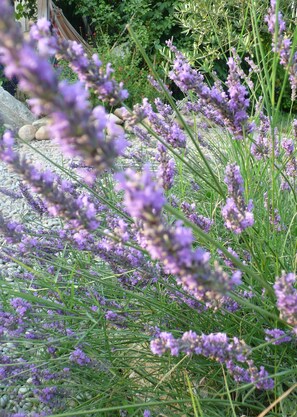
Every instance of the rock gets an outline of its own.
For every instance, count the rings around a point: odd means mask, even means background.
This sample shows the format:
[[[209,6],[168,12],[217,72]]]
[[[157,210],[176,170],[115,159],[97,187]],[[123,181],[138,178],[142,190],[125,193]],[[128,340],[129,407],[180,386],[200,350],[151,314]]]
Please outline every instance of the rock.
[[[20,129],[23,125],[32,124],[36,119],[32,112],[23,104],[1,87],[0,88],[0,124],[7,124],[11,126],[16,130]]]
[[[33,140],[37,131],[37,128],[34,126],[30,124],[26,124],[19,129],[18,134],[18,135],[22,140],[29,141]]]
[[[116,132],[116,134],[120,135],[118,136],[125,134],[125,131],[123,127],[119,125],[116,125],[116,129],[112,129],[112,130],[107,127],[106,132],[107,130],[107,135],[110,136],[114,136]]]
[[[123,120],[116,116],[115,114],[111,113],[110,113],[107,118],[109,120],[112,122],[113,122],[118,125],[119,125],[123,124]]]
[[[12,125],[5,123],[4,122],[3,128],[4,126],[5,130],[13,130],[14,129]]]
[[[123,120],[125,116],[129,113],[126,109],[125,107],[120,107],[122,108],[118,108],[114,111],[114,115],[115,115],[119,118]]]
[[[9,398],[8,395],[5,395],[1,397],[0,400],[0,408],[4,409],[8,403],[9,402]]]
[[[38,128],[42,126],[45,126],[49,124],[50,118],[46,116],[46,117],[41,118],[33,122],[32,124]]]
[[[19,394],[23,395],[27,393],[29,390],[29,388],[27,387],[21,387],[20,389],[19,387],[18,394]]]
[[[50,139],[48,129],[46,125],[39,127],[35,135],[35,139],[40,141],[44,140],[48,140]]]

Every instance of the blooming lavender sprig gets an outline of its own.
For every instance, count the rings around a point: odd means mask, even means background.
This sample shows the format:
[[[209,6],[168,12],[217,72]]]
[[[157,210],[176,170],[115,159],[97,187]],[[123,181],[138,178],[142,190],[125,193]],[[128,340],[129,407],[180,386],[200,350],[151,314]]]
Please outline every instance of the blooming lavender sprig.
[[[229,197],[227,199],[226,204],[222,209],[222,215],[225,221],[225,226],[234,232],[234,233],[238,234],[248,227],[253,226],[254,222],[254,217],[252,211],[253,205],[251,199],[246,207],[244,199],[243,179],[240,173],[239,167],[235,164],[231,164],[226,167],[225,172],[226,176],[224,180],[228,187],[228,193]]]
[[[71,41],[56,37],[51,36],[48,23],[43,19],[31,28],[30,33],[31,39],[37,41],[38,50],[49,55],[55,54],[58,59],[62,59],[67,61],[72,69],[78,76],[79,80],[96,93],[99,99],[113,106],[117,105],[128,98],[128,92],[123,87],[123,83],[118,83],[113,77],[114,70],[112,69],[111,64],[107,64],[105,70],[97,54],[93,54],[91,58],[89,58],[82,45],[74,41]]]
[[[22,198],[22,194],[19,192],[15,192],[9,189],[2,187],[0,187],[0,193],[1,193],[13,199],[20,199]]]
[[[294,286],[296,282],[296,277],[294,273],[287,273],[283,272],[281,276],[277,278],[274,285],[274,289],[277,300],[277,306],[280,312],[280,317],[290,325],[293,326],[293,330],[297,335],[297,290]]]
[[[1,212],[0,213],[0,231],[5,237],[8,243],[14,243],[21,242],[23,237],[23,233],[25,233],[26,229],[23,224],[13,221],[6,221]]]
[[[165,332],[161,332],[157,339],[151,341],[151,349],[153,353],[160,356],[169,351],[173,356],[177,356],[181,353],[188,355],[201,355],[227,365],[227,369],[235,378],[237,382],[253,383],[258,389],[272,389],[274,384],[272,379],[262,381],[269,376],[262,366],[259,372],[253,362],[248,359],[251,352],[250,347],[242,340],[235,337],[231,339],[224,333],[212,333],[208,335],[203,334],[200,336],[191,330],[183,334],[182,338],[176,339],[171,333]],[[245,363],[249,366],[245,369],[237,365],[236,362]]]
[[[186,148],[186,137],[184,133],[178,124],[170,117],[172,114],[172,110],[169,105],[165,105],[160,99],[156,99],[156,104],[159,110],[159,113],[154,112],[151,105],[147,99],[143,99],[142,105],[138,111],[139,112],[141,111],[144,117],[147,117],[152,126],[157,134],[162,138],[174,148]]]
[[[287,177],[291,180],[293,188],[294,188],[296,184],[297,174],[297,160],[295,154],[295,145],[294,140],[290,139],[284,138],[282,142],[282,146],[285,152],[285,156],[287,157],[285,168],[285,172]],[[291,189],[290,184],[289,186],[288,181],[282,178],[281,188],[287,190]]]
[[[198,300],[215,305],[221,299],[221,293],[225,293],[241,283],[241,274],[237,270],[230,278],[216,262],[212,267],[209,262],[210,254],[201,248],[192,250],[193,236],[191,230],[183,227],[181,222],[177,222],[173,228],[163,223],[161,213],[165,200],[162,191],[154,182],[149,168],[145,167],[143,174],[138,174],[131,170],[127,170],[125,174],[118,175],[117,179],[120,183],[120,188],[125,191],[124,203],[130,215],[139,222],[139,244],[148,251],[153,259],[161,261],[165,272],[177,276],[177,282],[188,292]]]
[[[255,138],[251,146],[251,152],[254,157],[258,160],[265,159],[272,155],[272,151],[273,145],[270,135],[271,130],[271,126],[270,121],[268,117],[264,115],[263,111],[259,111],[259,119],[260,121]],[[277,150],[275,146],[275,154],[277,154]],[[277,142],[274,144],[277,145]]]
[[[47,209],[52,216],[60,215],[69,220],[71,227],[83,228],[89,230],[93,230],[97,228],[99,223],[96,219],[96,213],[95,206],[89,201],[87,196],[82,195],[75,198],[69,193],[67,193],[67,181],[62,182],[59,188],[57,180],[58,176],[50,171],[40,172],[35,166],[31,165],[15,151],[13,149],[14,138],[10,132],[6,132],[0,142],[0,156],[6,163],[10,165],[13,170],[22,177],[24,181],[30,185],[34,191],[42,195],[45,199],[47,203]],[[66,189],[62,187],[65,185]]]
[[[280,64],[288,71],[289,75],[289,80],[291,87],[292,93],[291,98],[293,102],[296,98],[297,86],[297,53],[295,52],[292,53],[292,43],[290,39],[285,36],[286,24],[280,11],[278,11],[278,17],[277,15],[276,0],[271,0],[267,15],[265,16],[265,20],[268,25],[268,29],[272,36],[272,49],[274,52],[279,54],[280,60]]]
[[[289,335],[284,331],[276,328],[277,329],[266,329],[265,332],[266,335],[265,340],[268,341],[273,341],[271,342],[275,345],[278,345],[292,341],[292,337]]]
[[[269,201],[267,192],[265,192],[264,195],[264,206],[267,211],[269,215],[269,220],[271,225],[273,225],[274,229],[279,232],[283,230],[285,230],[285,226],[282,223],[281,217],[279,213],[279,211],[276,207],[273,211],[272,209],[272,205]]]
[[[241,139],[245,133],[249,133],[253,131],[254,125],[248,122],[248,115],[247,111],[249,104],[248,93],[245,87],[241,83],[236,62],[231,56],[228,61],[229,71],[227,84],[228,88],[228,94],[225,92],[216,83],[213,87],[209,87],[204,81],[204,77],[196,70],[192,69],[184,55],[173,46],[171,40],[166,43],[175,55],[173,69],[169,75],[170,77],[183,92],[193,91],[197,96],[197,100],[198,110],[209,119],[220,125],[222,125],[229,129],[236,139]]]
[[[40,56],[35,49],[36,41],[24,41],[21,29],[15,23],[13,11],[7,0],[3,0],[0,4],[0,29],[2,34],[0,40],[0,59],[5,67],[5,73],[9,78],[18,77],[20,88],[34,98],[29,101],[33,110],[37,114],[46,114],[50,116],[50,135],[57,140],[68,155],[83,157],[88,165],[93,166],[100,172],[113,164],[114,158],[121,154],[125,145],[124,136],[113,121],[109,120],[103,107],[99,106],[92,110],[88,101],[88,93],[83,84],[79,82],[71,84],[64,81],[59,82],[58,77],[51,65],[44,56]],[[108,127],[110,134],[110,140],[106,140],[105,132]]]
[[[181,208],[182,210],[186,215],[189,219],[189,220],[195,224],[207,233],[209,232],[212,225],[213,225],[213,221],[210,219],[204,216],[197,214],[196,209],[195,203],[190,204],[186,202],[182,202],[181,204]]]
[[[75,363],[81,366],[83,366],[91,364],[92,361],[91,360],[81,349],[77,347],[72,353],[71,353],[69,358],[71,362]]]
[[[33,197],[29,190],[29,187],[20,182],[19,187],[23,196],[24,196],[29,206],[37,213],[41,216],[48,212],[48,211],[43,201],[38,197]]]
[[[159,143],[158,146],[158,150],[156,156],[156,160],[160,163],[157,174],[159,180],[161,185],[164,189],[165,190],[169,190],[173,186],[175,174],[176,174],[176,166],[175,161],[174,159],[169,157],[168,154],[167,149],[163,145]]]

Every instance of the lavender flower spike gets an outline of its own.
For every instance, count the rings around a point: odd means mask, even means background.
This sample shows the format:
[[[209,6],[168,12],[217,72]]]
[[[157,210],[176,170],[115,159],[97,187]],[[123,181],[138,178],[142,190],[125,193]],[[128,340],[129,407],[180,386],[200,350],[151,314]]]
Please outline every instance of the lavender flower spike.
[[[253,207],[252,201],[251,199],[246,207],[243,192],[243,179],[240,173],[239,167],[235,164],[231,164],[227,166],[226,171],[225,183],[227,184],[229,197],[227,199],[226,204],[222,209],[222,215],[225,221],[225,226],[234,232],[234,233],[238,234],[248,227],[253,226],[254,222],[254,217],[251,211]]]
[[[274,285],[274,289],[277,300],[277,306],[280,312],[280,317],[284,320],[294,328],[294,331],[297,335],[297,289],[293,287],[296,282],[296,277],[294,273],[287,273],[283,272],[281,276],[276,281]]]
[[[50,32],[50,23],[41,18],[31,29],[30,34],[31,40],[36,42],[39,53],[45,56],[56,55],[57,59],[62,59],[67,61],[74,72],[76,72],[80,81],[85,84],[88,88],[92,88],[95,92],[100,100],[114,106],[120,103],[128,97],[128,92],[123,88],[123,83],[117,83],[113,76],[113,70],[110,64],[107,64],[106,69],[103,68],[102,63],[96,54],[89,58],[82,45],[74,41],[67,40],[57,37],[53,37]]]
[[[38,42],[34,39],[27,42],[23,39],[22,30],[15,24],[13,9],[7,0],[1,0],[0,5],[0,61],[4,64],[6,77],[18,77],[20,88],[33,98],[29,101],[35,114],[43,113],[49,115],[51,120],[50,133],[52,137],[56,139],[68,155],[83,157],[86,164],[93,166],[99,172],[111,166],[115,158],[121,154],[125,145],[124,136],[112,121],[108,120],[107,115],[103,107],[99,106],[92,110],[88,101],[88,93],[84,85],[80,81],[70,85],[64,81],[60,82],[56,73],[42,51],[44,56],[39,56],[35,48]],[[106,140],[106,131],[108,127],[110,132],[110,139]]]
[[[125,190],[124,203],[130,215],[138,221],[140,245],[148,251],[153,259],[158,260],[162,262],[165,273],[177,276],[177,281],[184,289],[198,300],[214,306],[219,304],[223,294],[241,283],[241,275],[237,270],[230,278],[216,262],[212,267],[209,262],[210,254],[201,248],[192,249],[193,238],[191,230],[184,227],[181,222],[177,222],[174,227],[164,224],[162,220],[161,211],[165,203],[165,199],[162,192],[154,182],[147,166],[142,174],[138,174],[131,170],[127,170],[125,175],[119,175],[120,188]]]
[[[225,333],[212,333],[208,335],[203,334],[199,336],[191,330],[183,334],[180,339],[175,339],[171,333],[165,332],[161,332],[158,338],[151,342],[151,351],[155,354],[160,356],[169,351],[174,356],[178,356],[180,352],[189,355],[200,355],[209,358],[226,365],[229,372],[237,382],[254,383],[257,388],[262,389],[273,389],[273,380],[267,378],[268,374],[262,366],[259,371],[254,365],[254,361],[248,359],[251,352],[250,347],[243,341],[235,337],[231,340]],[[249,367],[246,369],[237,365],[236,362],[245,363]]]

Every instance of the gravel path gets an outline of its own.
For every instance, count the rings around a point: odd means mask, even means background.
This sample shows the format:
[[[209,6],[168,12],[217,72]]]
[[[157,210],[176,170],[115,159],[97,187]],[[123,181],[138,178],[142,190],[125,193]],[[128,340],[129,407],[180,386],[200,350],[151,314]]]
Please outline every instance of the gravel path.
[[[24,198],[17,199],[15,200],[1,193],[0,194],[0,210],[4,216],[12,219],[19,220],[28,214],[29,208]],[[35,141],[30,143],[35,149],[61,166],[67,167],[70,160],[65,158],[61,153],[57,145],[56,145],[51,141]],[[11,172],[7,164],[1,161],[0,162],[0,187],[18,193],[19,191],[19,178],[15,173]],[[21,144],[17,146],[20,153],[25,155],[28,161],[39,164],[43,167],[61,173],[61,171],[31,148],[27,145]]]

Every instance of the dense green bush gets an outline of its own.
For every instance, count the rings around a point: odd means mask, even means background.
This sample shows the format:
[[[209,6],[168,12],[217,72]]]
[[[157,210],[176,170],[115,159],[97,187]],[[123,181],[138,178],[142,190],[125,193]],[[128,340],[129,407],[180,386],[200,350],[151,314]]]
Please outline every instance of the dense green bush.
[[[97,36],[102,40],[102,36],[108,35],[111,42],[125,41],[127,37],[125,30],[126,24],[131,23],[146,48],[159,46],[167,39],[172,36],[178,36],[181,32],[174,18],[174,8],[180,2],[177,0],[168,0],[164,1],[148,0],[131,0],[125,1],[117,0],[113,1],[105,0],[83,0],[78,2],[77,0],[69,0],[69,3],[75,5],[75,12],[90,18]]]

